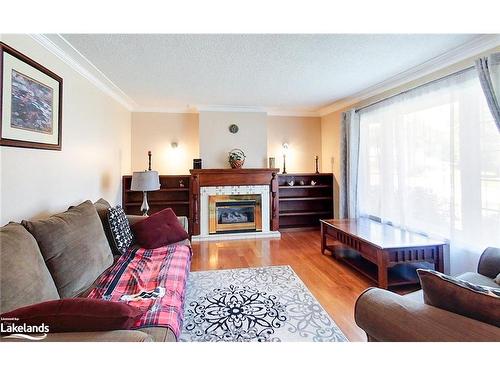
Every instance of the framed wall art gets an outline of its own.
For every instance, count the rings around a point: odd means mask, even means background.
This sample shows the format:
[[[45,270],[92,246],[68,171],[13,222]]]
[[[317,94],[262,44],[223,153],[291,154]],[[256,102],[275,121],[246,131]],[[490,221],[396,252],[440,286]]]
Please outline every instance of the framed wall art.
[[[62,144],[62,96],[63,82],[62,78],[33,60],[3,43],[0,41],[0,98],[1,108],[0,131],[0,146],[19,147],[54,150],[61,150]]]

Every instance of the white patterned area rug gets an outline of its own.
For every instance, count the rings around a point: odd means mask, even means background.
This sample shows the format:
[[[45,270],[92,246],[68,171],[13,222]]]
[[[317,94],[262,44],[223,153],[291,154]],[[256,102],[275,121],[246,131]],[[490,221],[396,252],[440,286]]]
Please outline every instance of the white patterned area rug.
[[[271,267],[247,268],[212,271],[190,272],[186,292],[184,321],[180,341],[196,341],[257,342],[276,341],[290,342],[307,341],[319,342],[324,341],[344,342],[348,340],[339,328],[310,292],[290,266],[275,266]]]

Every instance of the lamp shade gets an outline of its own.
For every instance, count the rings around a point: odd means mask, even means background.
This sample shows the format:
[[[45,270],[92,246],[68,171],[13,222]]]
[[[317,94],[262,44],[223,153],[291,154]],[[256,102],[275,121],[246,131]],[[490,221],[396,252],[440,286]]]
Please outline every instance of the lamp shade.
[[[157,171],[144,171],[140,172],[133,172],[131,184],[131,191],[152,191],[159,190],[160,188],[159,176]]]

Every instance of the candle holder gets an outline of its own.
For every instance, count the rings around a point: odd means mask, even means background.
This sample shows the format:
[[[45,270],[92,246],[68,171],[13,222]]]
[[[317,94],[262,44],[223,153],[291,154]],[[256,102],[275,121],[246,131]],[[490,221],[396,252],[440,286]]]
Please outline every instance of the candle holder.
[[[287,143],[283,143],[282,145],[283,155],[283,169],[282,174],[286,174],[286,156],[288,152],[288,145]]]

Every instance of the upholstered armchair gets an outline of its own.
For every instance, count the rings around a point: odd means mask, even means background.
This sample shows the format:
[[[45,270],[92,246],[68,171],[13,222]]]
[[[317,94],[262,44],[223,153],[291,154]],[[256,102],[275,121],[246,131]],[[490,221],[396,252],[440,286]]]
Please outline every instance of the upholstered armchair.
[[[366,333],[369,341],[432,341],[500,341],[500,328],[494,325],[489,324],[428,305],[424,303],[422,290],[402,296],[389,291],[377,288],[369,288],[358,298],[355,308],[355,321]],[[480,259],[477,272],[468,272],[456,277],[474,284],[498,288],[500,287],[493,279],[500,273],[500,248],[487,248],[483,253]]]

